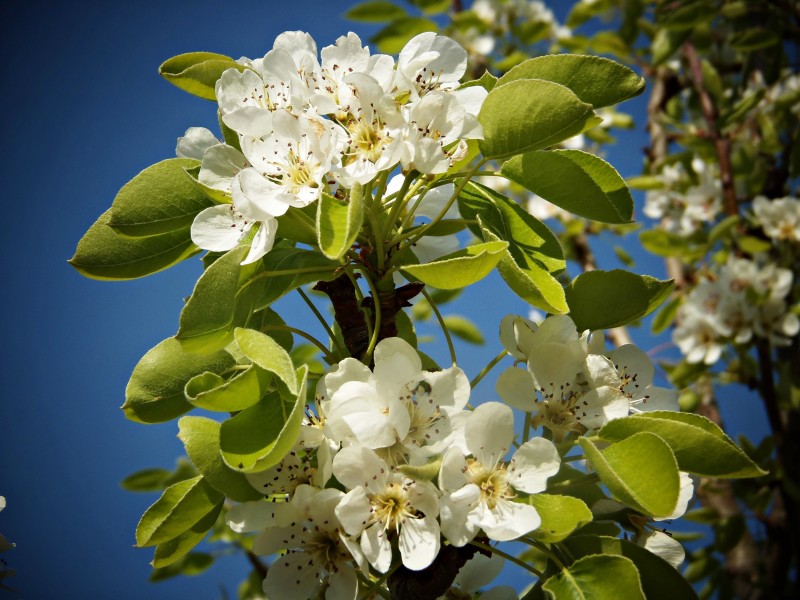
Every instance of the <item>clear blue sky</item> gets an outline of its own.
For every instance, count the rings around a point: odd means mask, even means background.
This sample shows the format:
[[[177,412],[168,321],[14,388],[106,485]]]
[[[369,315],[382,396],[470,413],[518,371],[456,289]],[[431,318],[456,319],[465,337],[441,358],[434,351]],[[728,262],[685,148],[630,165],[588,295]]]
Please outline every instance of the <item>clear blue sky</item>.
[[[349,23],[340,18],[350,2],[198,1],[158,2],[15,2],[0,9],[4,88],[0,118],[5,141],[1,169],[7,215],[0,221],[8,255],[0,264],[3,315],[0,326],[4,386],[0,408],[0,491],[9,505],[0,515],[0,531],[18,547],[2,556],[19,573],[9,581],[20,594],[0,592],[0,597],[32,599],[221,597],[220,587],[231,597],[249,569],[241,558],[224,559],[202,576],[148,584],[152,549],[134,549],[134,531],[139,517],[157,496],[128,493],[118,483],[134,470],[154,466],[172,468],[174,459],[183,453],[175,422],[148,427],[127,421],[120,410],[129,374],[142,355],[159,341],[174,334],[181,305],[202,269],[195,258],[167,272],[132,282],[97,282],[82,278],[66,264],[82,234],[110,204],[119,188],[144,167],[174,155],[175,140],[191,125],[215,126],[214,105],[181,92],[158,77],[157,65],[173,55],[198,49],[254,58],[264,55],[279,32],[295,29],[309,30],[322,48],[352,28],[365,38],[376,29]],[[460,346],[460,360],[471,377],[500,349],[495,332],[501,315],[527,310],[496,277],[470,291],[453,309],[476,314],[488,338],[486,348]],[[639,131],[627,137],[610,160],[625,176],[638,174],[645,139]],[[476,390],[478,400],[495,399],[491,383]],[[658,262],[637,264],[637,273],[652,272]],[[600,266],[614,269],[620,264],[605,254]]]

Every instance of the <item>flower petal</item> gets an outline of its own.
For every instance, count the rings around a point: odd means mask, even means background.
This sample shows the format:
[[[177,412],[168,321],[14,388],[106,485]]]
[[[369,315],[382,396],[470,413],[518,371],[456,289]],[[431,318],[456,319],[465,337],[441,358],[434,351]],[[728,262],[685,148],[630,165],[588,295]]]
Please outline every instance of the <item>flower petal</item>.
[[[417,519],[411,518],[404,521],[401,527],[398,543],[404,566],[411,570],[418,571],[428,567],[438,554],[440,546],[440,529],[435,517],[426,517]]]
[[[469,450],[480,463],[491,468],[506,454],[511,446],[514,435],[514,422],[511,408],[498,402],[488,402],[477,407],[467,419],[465,426],[465,436]]]
[[[553,443],[543,438],[532,438],[521,446],[515,453],[509,465],[507,480],[515,489],[531,494],[540,492],[545,490],[547,485],[547,479],[557,473],[560,467],[560,458],[557,450]]]

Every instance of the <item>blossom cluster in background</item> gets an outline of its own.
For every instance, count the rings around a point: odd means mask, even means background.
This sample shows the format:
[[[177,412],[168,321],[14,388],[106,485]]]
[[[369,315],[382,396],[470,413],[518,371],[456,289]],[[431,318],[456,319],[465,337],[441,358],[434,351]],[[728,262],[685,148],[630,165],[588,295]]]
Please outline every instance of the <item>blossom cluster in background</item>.
[[[396,167],[425,174],[444,174],[454,160],[466,154],[466,140],[482,138],[482,129],[476,118],[487,92],[481,86],[458,87],[467,65],[467,52],[452,39],[427,32],[410,39],[396,61],[389,55],[371,53],[354,32],[339,38],[334,45],[323,48],[318,59],[316,43],[306,32],[287,32],[277,37],[272,50],[259,60],[240,59],[241,68],[225,70],[215,87],[222,123],[234,133],[241,150],[217,140],[209,130],[192,127],[178,143],[177,155],[202,161],[197,181],[218,192],[222,203],[199,212],[192,226],[192,241],[205,250],[224,251],[236,246],[255,224],[259,225],[244,263],[255,262],[273,247],[279,217],[291,207],[302,208],[316,201],[323,192],[337,193],[374,180],[381,173],[389,173]]]

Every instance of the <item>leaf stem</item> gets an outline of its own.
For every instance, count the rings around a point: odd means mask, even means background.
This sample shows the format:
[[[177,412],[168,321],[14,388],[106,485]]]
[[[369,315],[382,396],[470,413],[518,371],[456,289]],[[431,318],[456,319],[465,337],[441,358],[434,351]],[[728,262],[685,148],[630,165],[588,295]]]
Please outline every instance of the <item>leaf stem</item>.
[[[436,304],[428,292],[423,288],[421,292],[431,307],[443,332],[444,333],[453,365],[457,364],[457,360],[455,350],[449,330]]]
[[[332,330],[322,315],[305,292],[300,288],[298,286],[297,291],[308,306],[317,318],[327,333],[332,343],[334,343],[342,356],[346,354],[346,350],[342,347],[340,342],[336,338]]]
[[[368,273],[365,273],[365,278],[370,289],[373,300],[374,321],[369,344],[362,360],[368,366],[372,361],[372,355],[377,344],[380,330],[381,320],[381,309],[378,290]],[[369,319],[366,319],[366,320],[369,325]]]
[[[486,551],[496,554],[525,569],[540,578],[543,576],[543,573],[514,556],[489,545],[472,539],[469,544]]]
[[[470,383],[471,389],[474,389],[478,384],[492,369],[495,366],[507,355],[507,351],[503,350],[488,363],[475,377]]]

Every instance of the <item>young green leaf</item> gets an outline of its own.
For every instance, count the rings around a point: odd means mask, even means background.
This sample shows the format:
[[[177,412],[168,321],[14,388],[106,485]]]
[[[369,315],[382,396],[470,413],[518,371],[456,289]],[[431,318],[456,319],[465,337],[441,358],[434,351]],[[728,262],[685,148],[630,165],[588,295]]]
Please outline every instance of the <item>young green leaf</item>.
[[[511,69],[497,81],[498,86],[522,79],[541,79],[557,83],[570,88],[580,100],[598,108],[613,105],[641,94],[645,88],[645,80],[626,66],[603,57],[571,54],[553,54],[530,59]]]
[[[177,87],[193,95],[209,100],[216,101],[215,87],[217,81],[225,70],[232,68],[242,71],[244,67],[228,56],[209,52],[192,52],[179,55],[165,61],[159,68],[159,73],[168,81]]]
[[[125,391],[125,402],[122,407],[126,417],[131,420],[142,423],[157,423],[169,421],[191,410],[193,406],[184,397],[184,388],[190,379],[205,372],[220,373],[235,365],[235,359],[227,352],[219,351],[204,355],[185,352],[180,343],[174,338],[167,338],[145,354],[134,369]]]
[[[210,553],[190,552],[178,560],[166,566],[154,569],[148,578],[151,583],[160,582],[179,575],[188,576],[197,575],[207,570],[214,563],[214,558]]]
[[[250,485],[244,475],[231,469],[223,462],[220,450],[220,423],[203,417],[192,417],[188,416],[180,419],[178,423],[179,429],[178,437],[183,443],[189,458],[208,483],[225,496],[237,502],[242,502],[261,499],[263,495]]]
[[[149,507],[142,517],[136,529],[136,542],[139,547],[156,545],[178,537],[212,512],[218,511],[225,497],[211,486],[201,475],[175,484],[167,488],[159,499]]]
[[[488,94],[477,117],[483,127],[484,137],[479,144],[483,157],[497,159],[546,148],[571,137],[598,123],[590,104],[581,101],[573,92],[563,85],[540,79],[524,79],[497,86]]]
[[[406,16],[406,12],[399,6],[386,0],[371,0],[356,5],[349,9],[344,16],[348,20],[364,22],[377,23],[389,21]]]
[[[636,567],[632,561],[622,556],[604,555],[596,555],[583,557],[547,580],[542,587],[554,600],[582,600],[586,599],[599,600],[645,600],[644,594]]]
[[[206,372],[194,377],[187,382],[184,390],[187,401],[194,406],[203,409],[218,412],[234,412],[243,410],[257,403],[266,391],[271,381],[271,375],[256,365],[239,365],[242,369],[226,380],[216,373]]]
[[[161,234],[183,229],[190,226],[196,215],[202,210],[214,204],[193,181],[185,170],[199,165],[197,160],[179,158],[163,160],[143,170],[122,188],[113,201],[109,225],[120,235],[132,237],[144,237]]]
[[[223,507],[223,503],[219,503],[217,510],[213,510],[186,531],[173,539],[157,544],[152,565],[156,569],[161,569],[173,564],[181,559],[189,553],[206,535],[214,525]]]
[[[256,405],[241,412],[223,423],[220,430],[220,446],[223,459],[227,465],[236,470],[246,473],[262,471],[278,463],[293,447],[299,435],[306,399],[305,387],[308,367],[303,364],[297,371],[295,387],[297,394],[293,394],[283,385],[279,385],[279,392],[267,395]]]
[[[659,518],[668,517],[675,510],[679,493],[679,475],[677,461],[668,444],[657,435],[647,432],[639,432],[601,451],[587,438],[580,438],[580,444],[586,455],[603,482],[617,499],[644,514]]]
[[[446,326],[450,333],[454,336],[473,344],[480,345],[484,344],[485,340],[479,328],[468,318],[458,315],[446,315],[443,319]]]
[[[189,227],[143,238],[124,238],[116,234],[109,224],[113,210],[109,209],[99,217],[79,242],[75,254],[68,262],[79,272],[86,277],[101,280],[127,280],[142,277],[165,269],[187,258],[196,254],[200,251],[191,241]]]
[[[364,214],[363,187],[357,184],[350,191],[349,201],[343,202],[323,192],[318,202],[316,224],[317,242],[320,249],[327,258],[334,260],[340,260],[355,242],[363,224]]]
[[[501,168],[503,174],[541,197],[570,212],[583,217],[606,223],[629,223],[633,217],[633,200],[624,180],[611,165],[595,155],[578,150],[556,150],[552,151],[535,151],[511,158]]]
[[[566,288],[565,293],[571,316],[579,330],[598,330],[616,327],[630,323],[650,313],[666,299],[673,287],[672,281],[663,281],[647,276],[641,276],[622,270],[603,271],[597,270],[582,273]]]
[[[371,42],[376,45],[381,52],[388,54],[395,54],[400,52],[410,39],[421,33],[438,30],[437,24],[433,21],[429,19],[418,17],[403,16],[399,18],[395,19],[371,38]]]
[[[766,474],[714,423],[700,415],[667,411],[652,411],[612,421],[602,428],[600,432],[601,438],[611,441],[619,441],[624,440],[642,431],[654,432],[670,446],[681,470],[704,476],[723,478],[735,478],[756,477]]]
[[[298,393],[296,373],[291,358],[284,348],[268,335],[251,329],[237,328],[234,332],[234,337],[241,352],[255,364],[261,368],[279,377],[294,396]]]
[[[453,289],[465,287],[478,281],[490,273],[501,259],[504,252],[508,246],[508,242],[500,241],[493,241],[473,245],[450,254],[429,263],[414,265],[404,265],[403,270],[424,283],[442,289]]]
[[[535,507],[543,522],[539,528],[532,533],[533,537],[541,541],[549,543],[557,543],[568,537],[575,530],[592,521],[592,513],[583,501],[575,497],[547,494],[534,494],[525,501]]]

